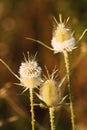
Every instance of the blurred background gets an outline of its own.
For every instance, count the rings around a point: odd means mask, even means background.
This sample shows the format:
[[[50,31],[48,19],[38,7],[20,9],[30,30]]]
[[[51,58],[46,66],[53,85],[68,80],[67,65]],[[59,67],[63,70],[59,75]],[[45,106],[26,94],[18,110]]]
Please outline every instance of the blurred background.
[[[25,37],[29,37],[40,40],[50,46],[52,35],[54,24],[53,26],[53,21],[52,16],[55,16],[58,21],[59,13],[62,13],[63,19],[67,19],[68,16],[70,16],[70,21],[69,19],[68,27],[75,31],[75,37],[77,41],[86,27],[87,29],[87,0],[57,0],[0,0],[0,58],[4,60],[17,75],[18,75],[19,66],[23,60],[23,52],[26,56],[28,50],[31,56],[32,53],[34,56],[37,51],[37,59],[44,72],[44,66],[47,66],[50,73],[51,73],[55,65],[58,67],[59,73],[59,77],[58,75],[59,80],[65,75],[65,70],[63,56],[61,53],[54,55],[51,51],[44,47],[34,42],[25,39]],[[19,82],[7,69],[4,65],[0,63],[0,130],[31,130],[30,111],[30,107],[29,96],[28,91],[22,94],[23,88],[14,84]],[[74,106],[76,121],[76,126],[77,130],[87,130],[87,39],[87,32],[79,43],[77,48],[70,54],[70,64],[73,70],[72,75],[72,82],[74,102]],[[68,107],[63,107],[59,110],[55,110],[55,116],[56,130],[71,130],[70,112]],[[43,109],[39,107],[35,107],[36,130],[50,130],[49,121],[49,115],[47,109]]]

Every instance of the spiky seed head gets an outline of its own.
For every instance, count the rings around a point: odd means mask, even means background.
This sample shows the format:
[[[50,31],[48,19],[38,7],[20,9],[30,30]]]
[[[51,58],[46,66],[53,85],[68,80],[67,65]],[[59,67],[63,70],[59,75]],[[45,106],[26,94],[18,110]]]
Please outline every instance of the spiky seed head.
[[[43,100],[47,105],[49,107],[57,105],[59,100],[60,100],[60,94],[59,94],[56,81],[53,79],[49,79],[45,81],[42,85],[40,89],[40,94]]]
[[[51,42],[51,44],[53,48],[55,53],[62,52],[65,50],[68,51],[68,52],[73,50],[75,46],[75,42],[76,44],[75,39],[72,34],[70,30],[71,29],[66,28],[64,22],[63,24],[62,19],[61,17],[60,22],[57,27],[55,31],[53,32],[53,36]]]
[[[19,73],[21,82],[22,85],[28,89],[29,88],[34,88],[38,86],[39,84],[40,86],[41,80],[41,67],[40,67],[35,59],[36,58],[31,58],[29,57],[27,61],[25,58],[25,62],[22,62],[19,69]]]

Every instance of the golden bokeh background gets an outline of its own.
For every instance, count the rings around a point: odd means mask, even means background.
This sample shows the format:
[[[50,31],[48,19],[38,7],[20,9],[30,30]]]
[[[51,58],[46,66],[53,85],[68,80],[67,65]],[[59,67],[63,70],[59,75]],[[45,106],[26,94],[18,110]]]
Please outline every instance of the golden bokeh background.
[[[27,54],[28,50],[31,56],[32,53],[34,55],[37,51],[37,59],[43,70],[45,72],[44,66],[47,66],[50,73],[51,73],[53,69],[56,65],[59,70],[59,80],[63,77],[65,73],[65,68],[63,59],[63,55],[61,53],[54,55],[51,51],[35,42],[25,39],[25,37],[29,37],[40,40],[50,46],[54,24],[51,16],[55,16],[58,21],[59,13],[62,13],[63,19],[67,19],[68,15],[70,18],[68,25],[75,33],[75,37],[77,41],[87,26],[87,0],[58,0],[0,0],[0,58],[4,60],[17,75],[20,64],[23,60],[23,53]],[[4,65],[0,63],[0,130],[31,130],[30,113],[30,107],[28,91],[22,94],[23,88],[18,86],[14,84],[19,82],[7,69]],[[79,43],[77,47],[70,55],[70,65],[72,68],[72,82],[74,102],[74,107],[76,119],[76,124],[77,130],[87,130],[87,40],[86,33]],[[55,121],[56,119],[56,130],[70,130],[71,128],[70,116],[68,107],[59,109],[61,110],[55,112],[56,114]],[[48,110],[39,107],[35,107],[36,130],[46,130],[50,129],[49,126],[49,119]]]

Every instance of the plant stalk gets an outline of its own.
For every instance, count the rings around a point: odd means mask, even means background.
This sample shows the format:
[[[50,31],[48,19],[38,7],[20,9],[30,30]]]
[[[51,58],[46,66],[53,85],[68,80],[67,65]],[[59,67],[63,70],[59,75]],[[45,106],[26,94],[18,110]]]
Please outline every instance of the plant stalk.
[[[55,108],[51,107],[49,109],[50,120],[51,130],[55,130],[54,119],[54,109]]]
[[[31,110],[31,118],[32,130],[35,130],[35,125],[34,112],[33,99],[33,88],[28,89],[30,90],[30,98]]]
[[[67,76],[68,84],[69,97],[70,103],[71,119],[72,126],[72,130],[76,130],[75,125],[75,118],[74,113],[73,104],[72,91],[71,83],[70,70],[69,61],[68,52],[66,51],[63,52],[64,56],[65,64]]]

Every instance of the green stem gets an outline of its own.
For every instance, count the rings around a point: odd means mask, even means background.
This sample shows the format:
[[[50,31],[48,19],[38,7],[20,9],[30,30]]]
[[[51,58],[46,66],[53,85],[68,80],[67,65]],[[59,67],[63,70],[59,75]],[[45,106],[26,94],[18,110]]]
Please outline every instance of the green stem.
[[[35,125],[34,112],[33,99],[33,89],[32,88],[28,89],[30,90],[30,97],[31,109],[31,118],[32,130],[36,129],[35,128],[34,129]]]
[[[54,109],[55,108],[51,107],[49,109],[50,120],[51,130],[55,130],[54,121]]]
[[[72,130],[75,130],[75,119],[74,114],[73,103],[72,99],[73,101],[72,96],[72,90],[71,83],[70,72],[69,61],[68,52],[66,51],[63,52],[64,56],[65,64],[67,76],[68,84],[69,95],[70,103],[71,117],[72,126]]]

